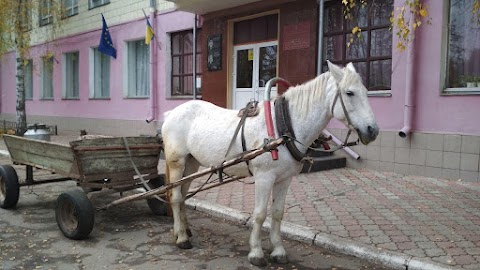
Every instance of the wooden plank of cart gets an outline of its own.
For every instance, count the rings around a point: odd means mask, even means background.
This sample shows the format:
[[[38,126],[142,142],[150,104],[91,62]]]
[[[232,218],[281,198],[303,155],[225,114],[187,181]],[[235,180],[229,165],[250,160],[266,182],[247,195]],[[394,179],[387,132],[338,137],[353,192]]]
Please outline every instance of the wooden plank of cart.
[[[4,135],[5,142],[10,153],[12,161],[17,164],[27,165],[27,178],[24,184],[19,184],[17,175],[13,167],[8,165],[0,166],[0,207],[7,209],[15,207],[19,197],[19,186],[24,185],[31,185],[47,183],[58,181],[75,180],[83,190],[73,190],[62,193],[58,198],[55,211],[57,223],[63,234],[70,239],[85,239],[93,229],[95,210],[84,191],[97,191],[106,187],[107,193],[130,190],[143,186],[148,191],[124,197],[97,208],[102,209],[107,209],[115,205],[142,199],[146,199],[151,210],[156,214],[166,214],[168,208],[163,202],[166,194],[170,189],[225,168],[250,160],[264,153],[275,149],[284,142],[282,138],[266,142],[262,147],[243,153],[235,158],[226,161],[218,165],[187,176],[173,183],[165,184],[164,175],[158,173],[157,168],[160,154],[163,149],[161,139],[157,137],[101,138],[72,141],[69,146],[51,142],[29,139],[21,137]],[[36,182],[33,178],[32,166],[66,176],[61,178]],[[205,190],[237,180],[242,178],[233,176],[225,179],[206,183],[199,189],[191,193],[189,197],[200,191]]]
[[[59,227],[66,237],[73,239],[79,239],[86,238],[94,227],[94,209],[86,193],[99,190],[117,192],[126,191],[140,187],[144,180],[149,187],[155,188],[164,184],[163,176],[158,174],[158,164],[163,142],[159,137],[105,137],[73,141],[66,145],[53,142],[31,139],[17,136],[3,135],[4,140],[14,164],[26,165],[26,180],[20,183],[16,171],[12,166],[6,165],[0,166],[0,207],[6,209],[15,207],[19,199],[19,187],[63,181],[74,180],[82,188],[65,192],[58,196],[56,210],[56,219]],[[43,169],[62,176],[46,180],[35,180],[33,174],[33,168]],[[156,200],[149,200],[149,205],[154,213],[166,212],[166,206],[156,203]],[[142,173],[143,180],[139,178],[135,169],[132,164]]]

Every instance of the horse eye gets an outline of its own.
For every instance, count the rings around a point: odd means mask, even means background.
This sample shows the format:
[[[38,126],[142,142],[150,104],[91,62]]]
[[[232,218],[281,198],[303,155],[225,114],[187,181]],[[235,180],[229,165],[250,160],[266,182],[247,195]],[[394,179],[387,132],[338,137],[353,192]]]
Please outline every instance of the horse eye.
[[[349,96],[354,96],[354,93],[352,91],[348,91],[345,93]]]

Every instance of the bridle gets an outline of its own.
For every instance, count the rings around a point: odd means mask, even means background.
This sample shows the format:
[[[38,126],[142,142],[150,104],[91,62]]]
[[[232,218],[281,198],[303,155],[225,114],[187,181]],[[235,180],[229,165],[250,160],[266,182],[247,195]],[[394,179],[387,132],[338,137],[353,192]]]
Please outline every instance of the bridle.
[[[347,110],[341,93],[341,89],[338,84],[338,82],[336,83],[337,89],[334,99],[331,109],[331,113],[333,117],[334,115],[334,111],[337,100],[339,99],[346,119],[347,121],[348,132],[344,142],[343,145],[346,146],[350,144],[349,142],[348,144],[348,139],[353,129],[354,131],[355,129],[355,127],[353,126]],[[357,142],[358,144],[358,139]]]

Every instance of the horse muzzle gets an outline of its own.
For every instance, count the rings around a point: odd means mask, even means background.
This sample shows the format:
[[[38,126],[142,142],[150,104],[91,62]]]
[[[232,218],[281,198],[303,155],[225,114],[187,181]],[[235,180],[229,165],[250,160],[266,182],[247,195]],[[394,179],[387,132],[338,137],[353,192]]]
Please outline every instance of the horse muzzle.
[[[377,137],[379,133],[379,129],[376,123],[369,125],[363,129],[359,129],[357,128],[356,130],[360,140],[364,145],[366,145],[374,141]]]

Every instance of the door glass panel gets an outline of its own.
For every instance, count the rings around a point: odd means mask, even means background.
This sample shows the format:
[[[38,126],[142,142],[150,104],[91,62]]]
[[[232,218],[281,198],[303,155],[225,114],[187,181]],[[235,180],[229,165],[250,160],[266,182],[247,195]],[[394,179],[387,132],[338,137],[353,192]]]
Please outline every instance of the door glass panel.
[[[259,87],[264,87],[268,80],[272,78],[276,77],[277,57],[277,45],[271,45],[273,46],[260,47],[259,52]]]
[[[243,50],[238,50],[237,53],[236,79],[236,88],[252,88],[253,65],[253,59],[252,55],[253,51],[252,49],[247,49]],[[250,55],[249,53],[250,50]]]

